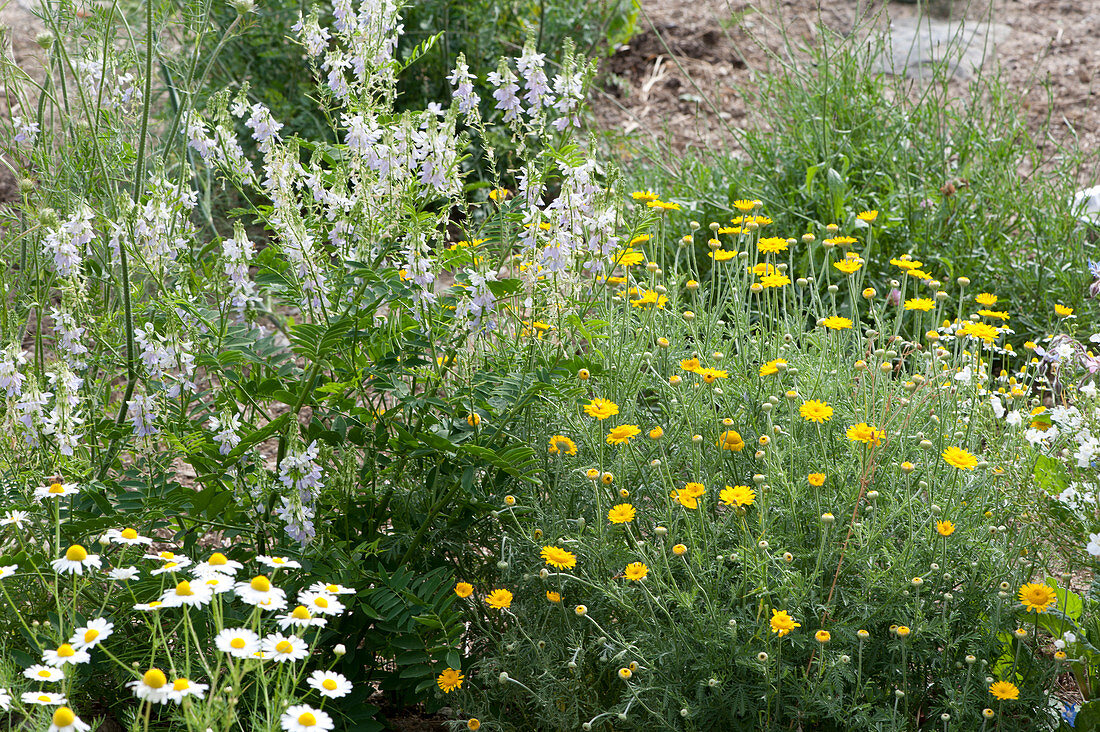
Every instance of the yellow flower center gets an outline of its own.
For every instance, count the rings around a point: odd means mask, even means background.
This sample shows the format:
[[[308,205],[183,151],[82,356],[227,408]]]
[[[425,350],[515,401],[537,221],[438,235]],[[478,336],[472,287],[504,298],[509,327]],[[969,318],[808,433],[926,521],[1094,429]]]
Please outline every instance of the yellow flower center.
[[[224,554],[215,552],[217,553],[212,554],[207,563],[214,566],[221,566],[226,565],[228,561]]]
[[[330,584],[326,585],[326,590],[333,593],[337,593],[339,589],[339,586],[334,584]]]
[[[37,698],[38,701],[46,704],[51,703],[51,697],[44,694],[40,694]]]
[[[67,707],[59,707],[54,713],[52,719],[54,726],[61,728],[71,726],[75,722],[76,717],[73,711]]]
[[[174,681],[172,685],[174,691],[182,691],[190,688],[189,680],[181,678]]]
[[[157,555],[163,560],[168,561],[174,559],[175,556],[173,552],[167,551],[162,551]]]
[[[236,637],[231,640],[229,645],[236,650],[240,650],[244,648],[247,642],[242,638]]]
[[[328,691],[332,691],[336,689],[337,685],[336,681],[330,678],[326,678],[322,683],[321,686]]]
[[[67,658],[75,656],[75,651],[70,644],[62,644],[57,650],[58,657]]]
[[[100,633],[98,630],[89,628],[85,632],[83,637],[86,644],[90,643],[99,637]]]
[[[325,608],[329,608],[329,603],[327,598],[322,597],[318,597],[315,601],[315,603],[318,607]]]
[[[41,669],[37,675],[41,678],[46,679],[51,678],[52,672],[46,669]]]
[[[128,540],[133,540],[138,537],[138,533],[132,528],[127,528],[120,532],[120,535],[124,538]]]
[[[316,725],[317,721],[314,715],[309,712],[303,712],[297,719],[298,724],[304,727],[312,727]]]
[[[272,563],[277,564],[284,564],[286,563],[286,559],[279,557],[275,557],[272,559]]]
[[[284,654],[289,653],[293,650],[293,646],[288,640],[282,640],[275,646],[275,650],[279,652]]]
[[[82,562],[86,560],[88,556],[87,552],[81,545],[72,545],[66,552],[65,557],[68,561],[77,562]]]
[[[176,588],[176,594],[180,596],[192,596],[195,594],[191,589],[190,585],[188,581],[181,581]]]
[[[60,494],[64,492],[64,486],[60,483],[52,483],[47,491],[52,494]]]
[[[292,611],[291,616],[296,619],[303,620],[309,620],[311,616],[307,609],[303,606],[299,605]]]
[[[143,683],[147,686],[154,689],[161,689],[167,682],[165,674],[160,670],[156,668],[151,668],[143,676]]]
[[[253,578],[250,583],[250,587],[257,592],[269,592],[271,589],[271,583],[266,577],[261,575]]]

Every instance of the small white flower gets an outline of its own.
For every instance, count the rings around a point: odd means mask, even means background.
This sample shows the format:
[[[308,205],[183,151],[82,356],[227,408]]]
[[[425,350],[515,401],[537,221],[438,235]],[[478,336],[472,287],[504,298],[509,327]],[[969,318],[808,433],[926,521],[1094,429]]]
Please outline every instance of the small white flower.
[[[1060,650],[1064,649],[1066,646],[1066,641],[1059,639],[1053,641],[1054,647]]]
[[[152,612],[164,608],[164,603],[158,599],[152,602],[135,604],[132,609],[143,612]]]
[[[214,640],[216,649],[237,658],[249,658],[260,649],[260,639],[258,635],[250,630],[242,628],[228,628],[218,633]]]
[[[1066,631],[1063,635],[1063,639],[1067,644],[1071,644],[1077,642],[1077,638],[1075,634],[1070,631]]]
[[[90,725],[84,722],[67,706],[62,706],[53,713],[51,720],[51,725],[48,729],[48,732],[86,732],[91,729]]]
[[[113,631],[114,625],[103,618],[99,618],[90,621],[84,626],[76,629],[69,642],[74,648],[85,650],[93,648],[111,635]]]
[[[18,568],[18,565],[7,565],[5,566],[0,566],[0,580],[14,575]]]
[[[234,588],[237,595],[244,603],[271,610],[283,609],[286,605],[285,592],[273,586],[267,577],[260,575],[247,582],[237,582]]]
[[[291,627],[323,627],[327,622],[325,618],[312,615],[308,609],[303,605],[299,605],[292,611],[276,618],[281,629],[285,631]]]
[[[4,689],[0,689],[0,711],[9,711],[11,708],[11,702],[12,698],[10,693]]]
[[[66,552],[65,557],[51,561],[51,567],[58,573],[83,575],[85,569],[96,568],[101,568],[102,564],[99,555],[90,555],[83,546],[73,544]]]
[[[1100,557],[1100,534],[1094,534],[1089,535],[1089,542],[1086,548],[1089,554],[1093,556]]]
[[[312,612],[327,615],[338,615],[344,612],[345,608],[343,604],[334,596],[327,593],[309,592],[303,592],[299,594],[299,603],[303,605]]]
[[[49,485],[36,488],[34,493],[34,497],[40,499],[57,498],[74,495],[80,492],[79,487],[73,484],[61,483],[57,482]]]
[[[190,563],[190,559],[184,555],[175,553],[167,550],[163,550],[154,554],[150,553],[143,556],[147,559],[159,560],[163,562],[173,561]]]
[[[264,638],[262,642],[262,651],[277,662],[298,661],[306,657],[309,652],[308,644],[302,639],[292,635],[273,634]]]
[[[110,579],[118,581],[129,581],[137,578],[140,574],[136,567],[130,566],[131,567],[119,568],[114,568],[107,573]]]
[[[344,675],[335,672],[315,670],[307,680],[307,684],[319,692],[325,698],[338,698],[346,695],[352,691],[353,685]]]
[[[167,702],[172,688],[168,683],[166,677],[163,672],[155,668],[150,668],[140,679],[126,683],[128,688],[132,688],[136,697],[152,704],[158,703],[162,704]]]
[[[151,577],[167,573],[173,573],[181,571],[190,565],[191,560],[185,557],[180,556],[172,560],[166,561],[158,568],[150,572]]]
[[[9,525],[13,525],[18,529],[23,529],[29,516],[28,512],[16,510],[12,510],[5,513],[4,517],[0,519],[0,526]]]
[[[26,692],[21,694],[21,699],[24,704],[28,704],[46,706],[57,706],[67,704],[67,700],[63,694],[52,692],[40,692]]]
[[[296,705],[288,708],[283,714],[280,720],[283,732],[331,732],[334,728],[333,720],[327,713],[307,705]]]
[[[1010,426],[1020,426],[1023,421],[1023,416],[1019,410],[1010,411],[1005,418],[1006,423]]]
[[[170,588],[163,593],[160,600],[164,607],[178,607],[182,606],[201,607],[209,603],[213,596],[213,587],[197,581],[193,587],[189,581],[184,580],[177,583],[175,587]]]
[[[191,681],[185,678],[180,678],[173,681],[170,689],[167,695],[169,700],[178,704],[182,702],[184,697],[191,696],[203,697],[209,685]]]
[[[243,564],[237,561],[228,559],[223,553],[215,552],[207,560],[196,565],[193,569],[193,573],[200,576],[213,572],[231,575],[235,575],[237,571],[243,569]]]
[[[285,557],[260,555],[256,557],[257,561],[273,569],[300,569],[302,565],[298,562]]]
[[[109,542],[127,545],[151,544],[153,539],[139,535],[133,528],[126,528],[121,530],[115,529],[111,529],[106,532],[104,536]]]
[[[42,665],[34,665],[24,670],[23,675],[28,679],[39,682],[56,682],[65,679],[65,674],[63,670],[52,666]]]
[[[67,664],[81,664],[90,662],[90,655],[86,650],[80,649],[76,649],[71,645],[66,643],[61,645],[55,650],[50,649],[43,652],[43,663],[47,665],[59,668]]]
[[[357,590],[337,584],[320,582],[316,582],[308,588],[310,592],[321,593],[326,593],[333,595],[355,594]]]
[[[234,579],[228,575],[215,572],[199,576],[194,582],[209,586],[214,594],[221,594],[232,590],[234,586]]]

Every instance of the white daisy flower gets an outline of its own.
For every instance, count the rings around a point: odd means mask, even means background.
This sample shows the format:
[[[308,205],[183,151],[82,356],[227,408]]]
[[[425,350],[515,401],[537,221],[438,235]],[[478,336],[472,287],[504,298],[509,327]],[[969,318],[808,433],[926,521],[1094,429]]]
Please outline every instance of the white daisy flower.
[[[268,578],[262,575],[258,575],[248,582],[237,582],[234,588],[238,597],[244,602],[248,604],[274,610],[281,609],[286,606],[285,592],[273,586]]]
[[[163,602],[159,600],[157,600],[147,603],[140,603],[133,606],[134,610],[145,612],[155,611],[164,608],[165,606]]]
[[[334,728],[333,720],[327,713],[307,705],[296,705],[288,708],[283,714],[280,720],[283,732],[331,732]]]
[[[9,565],[5,566],[0,566],[0,580],[11,576],[15,573],[18,568],[18,565]]]
[[[84,722],[67,706],[62,706],[54,712],[48,732],[86,732],[91,729],[90,725]]]
[[[298,661],[306,657],[309,652],[308,644],[303,639],[292,635],[273,634],[264,638],[262,642],[262,650],[274,660],[279,662]]]
[[[30,514],[26,511],[12,510],[6,512],[0,520],[0,526],[13,525],[18,529],[23,529]]]
[[[286,557],[260,555],[256,557],[257,561],[273,569],[300,569],[302,564]]]
[[[301,592],[298,598],[299,603],[307,607],[311,612],[318,613],[325,615],[338,615],[344,612],[345,608],[343,604],[334,596],[327,593],[309,592]]]
[[[80,649],[76,649],[71,645],[67,643],[61,645],[55,650],[47,650],[43,652],[43,663],[50,666],[57,667],[61,667],[67,664],[81,664],[90,662],[90,655],[86,650]]]
[[[184,561],[190,563],[190,559],[184,555],[180,554],[176,554],[170,551],[164,550],[153,554],[153,553],[144,555],[144,558],[149,559],[159,560],[163,562],[175,561],[179,562]]]
[[[54,706],[66,704],[67,700],[63,694],[54,692],[40,692],[26,692],[21,695],[21,699],[24,704],[28,704],[44,706]]]
[[[355,594],[357,590],[343,586],[339,584],[319,582],[316,582],[309,587],[309,591],[317,593],[326,593],[333,595]]]
[[[104,536],[109,542],[114,543],[128,545],[135,545],[144,544],[148,545],[152,543],[152,539],[139,534],[132,528],[126,528],[122,530],[113,529],[108,530]]]
[[[84,547],[73,544],[66,552],[64,557],[52,561],[51,566],[59,574],[63,573],[83,575],[86,569],[103,567],[99,555],[90,555]]]
[[[307,680],[307,684],[319,692],[325,698],[337,698],[345,696],[353,690],[352,684],[344,675],[331,671],[314,670]]]
[[[11,708],[11,702],[12,698],[10,693],[4,689],[0,689],[0,711],[9,711]]]
[[[39,499],[56,498],[73,495],[80,492],[79,487],[73,484],[55,482],[49,485],[36,488],[34,493],[34,497]]]
[[[44,682],[56,682],[65,679],[65,673],[59,668],[43,665],[33,665],[23,671],[24,677],[33,681]]]
[[[118,581],[127,581],[135,579],[140,575],[139,570],[133,566],[122,568],[116,568],[109,571],[107,575],[110,579]]]
[[[197,584],[200,583],[211,588],[213,594],[220,594],[232,590],[234,586],[234,581],[232,577],[228,575],[214,572],[209,574],[199,576],[193,581]]]
[[[185,678],[178,678],[172,682],[171,689],[168,693],[168,699],[178,704],[181,703],[184,697],[191,696],[203,697],[209,685],[191,681]]]
[[[176,586],[165,591],[161,598],[161,602],[164,607],[175,607],[184,606],[201,607],[209,603],[213,596],[213,590],[208,584],[196,583],[193,587],[189,581],[184,580],[179,582]]]
[[[74,648],[85,650],[93,648],[112,634],[114,625],[103,618],[99,618],[90,621],[84,626],[76,629],[69,642]]]
[[[313,616],[305,606],[299,605],[293,611],[277,617],[278,623],[280,627],[284,631],[291,627],[323,627],[327,622],[325,618]]]
[[[126,683],[128,687],[133,689],[135,696],[140,699],[153,703],[165,703],[169,699],[168,695],[172,688],[168,683],[165,674],[157,668],[150,668],[140,679]]]
[[[212,572],[231,575],[235,575],[237,571],[243,569],[243,564],[237,561],[229,559],[222,553],[214,552],[206,561],[199,563],[193,568],[193,572],[197,575],[201,576]]]
[[[251,630],[240,628],[229,628],[218,633],[214,640],[216,649],[237,658],[249,658],[260,649],[260,637]]]
[[[180,555],[172,559],[164,561],[162,565],[157,569],[151,571],[149,575],[153,576],[160,575],[166,573],[174,573],[187,567],[191,564],[191,560],[186,557]]]

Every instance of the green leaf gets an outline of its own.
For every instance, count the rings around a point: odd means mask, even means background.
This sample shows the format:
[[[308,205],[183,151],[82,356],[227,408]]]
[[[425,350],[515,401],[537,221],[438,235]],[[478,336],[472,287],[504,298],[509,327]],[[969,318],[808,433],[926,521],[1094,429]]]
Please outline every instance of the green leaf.
[[[1046,584],[1054,588],[1056,593],[1057,599],[1056,606],[1072,620],[1077,621],[1081,618],[1084,608],[1084,603],[1082,598],[1078,594],[1071,591],[1066,588],[1061,588],[1055,578],[1048,578]]]
[[[1060,462],[1044,455],[1040,455],[1037,459],[1033,473],[1037,484],[1052,495],[1056,495],[1064,491],[1069,485],[1069,479],[1064,468]]]
[[[1100,732],[1100,700],[1093,700],[1084,703],[1078,711],[1074,725],[1074,729],[1078,732]]]

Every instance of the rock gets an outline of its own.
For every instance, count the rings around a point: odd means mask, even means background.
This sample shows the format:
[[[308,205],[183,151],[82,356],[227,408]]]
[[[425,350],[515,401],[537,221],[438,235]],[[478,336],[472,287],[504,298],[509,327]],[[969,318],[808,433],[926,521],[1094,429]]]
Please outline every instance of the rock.
[[[927,79],[933,75],[934,66],[946,63],[948,75],[960,80],[969,80],[994,54],[996,44],[1005,39],[1011,30],[1008,26],[997,23],[982,23],[970,21],[950,21],[918,16],[898,19],[892,22],[879,45],[871,43],[872,52],[878,54],[874,64],[877,70],[912,78]]]
[[[1074,194],[1071,210],[1080,222],[1095,226],[1100,226],[1100,185],[1082,190]]]

